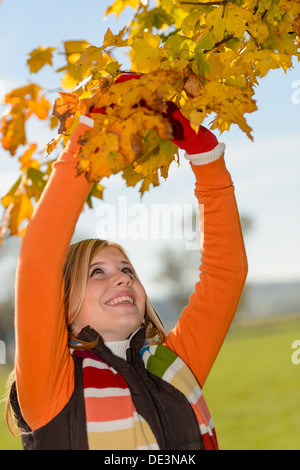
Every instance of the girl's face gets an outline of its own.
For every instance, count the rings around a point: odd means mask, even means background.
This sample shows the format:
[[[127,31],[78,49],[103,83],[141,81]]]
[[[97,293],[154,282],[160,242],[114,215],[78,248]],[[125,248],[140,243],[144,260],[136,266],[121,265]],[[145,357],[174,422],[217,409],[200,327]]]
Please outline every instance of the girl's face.
[[[90,265],[86,289],[82,305],[78,316],[73,324],[73,330],[74,334],[78,334],[83,327],[90,326],[98,332],[102,337],[104,341],[115,341],[124,340],[142,324],[145,312],[146,294],[144,289],[140,282],[134,277],[134,272],[131,265],[117,248],[111,247],[105,247],[94,255]]]

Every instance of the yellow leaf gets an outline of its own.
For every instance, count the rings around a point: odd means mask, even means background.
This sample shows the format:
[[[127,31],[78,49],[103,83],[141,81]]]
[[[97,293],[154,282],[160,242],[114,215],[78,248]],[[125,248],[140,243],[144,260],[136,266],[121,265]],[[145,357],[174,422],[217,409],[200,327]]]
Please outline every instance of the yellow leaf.
[[[60,134],[56,139],[52,139],[47,145],[46,150],[48,155],[55,149],[59,141],[62,139],[63,135],[64,134]]]
[[[10,236],[17,235],[21,235],[20,226],[24,220],[28,220],[31,218],[33,211],[33,206],[31,202],[26,193],[21,193],[14,197],[11,203],[8,207],[5,214],[5,218],[8,220],[7,227],[10,231]]]
[[[14,106],[15,105],[26,107],[28,99],[32,99],[33,100],[37,99],[38,96],[41,89],[39,86],[33,83],[30,83],[30,84],[13,90],[8,94],[5,97],[5,102]]]
[[[29,150],[28,148],[20,158],[19,156],[19,162],[21,163],[21,167],[20,170],[23,171],[27,169],[29,167],[39,168],[40,165],[38,161],[36,160],[32,160],[32,155],[36,152],[37,146],[36,144],[31,144],[29,148]]]
[[[171,163],[174,159],[174,154],[178,147],[171,142],[167,141],[160,141],[159,145],[155,146],[149,153],[144,155],[136,160],[133,164],[134,170],[138,173],[144,178],[156,181],[157,173],[159,169],[161,171],[163,176],[166,177],[168,173],[168,169]]]
[[[138,72],[147,74],[159,69],[161,61],[160,51],[159,47],[160,43],[160,39],[159,35],[154,35],[148,32],[144,34],[142,39],[136,39],[130,44],[131,48],[130,56],[132,61],[132,69]]]
[[[81,55],[90,45],[87,41],[67,41],[64,43],[65,55],[66,55],[67,65],[57,70],[57,72],[66,72],[61,80],[61,85],[63,89],[73,90],[82,79],[82,69],[75,65],[78,60],[79,60]]]
[[[50,103],[45,97],[41,96],[41,98],[37,100],[29,100],[28,105],[29,111],[35,114],[39,119],[44,120],[48,118],[48,113],[52,106]]]
[[[126,182],[127,187],[133,187],[139,182],[142,180],[142,176],[138,173],[137,173],[133,167],[133,164],[130,164],[126,166],[122,173],[122,176],[123,178]]]
[[[294,21],[292,26],[294,31],[296,34],[296,35],[300,37],[300,14]]]
[[[64,75],[61,80],[61,87],[65,90],[73,90],[83,78],[82,74],[82,70],[77,68],[76,66],[71,64],[64,68],[66,71]]]
[[[123,120],[119,119],[115,120],[109,128],[109,131],[113,133],[118,137],[119,145],[119,150],[123,157],[124,163],[123,167],[130,163],[141,153],[142,149],[141,144],[139,144],[138,136],[139,130],[138,122],[135,115],[131,115],[128,119]]]
[[[68,41],[64,42],[64,46],[66,58],[69,65],[70,64],[71,65],[76,63],[80,57],[83,52],[90,46],[89,42],[85,40],[83,41],[77,41],[71,40],[73,41]]]
[[[173,136],[173,132],[172,127],[169,121],[160,114],[154,114],[140,111],[140,117],[143,129],[148,130],[154,129],[157,133],[161,139],[171,139]]]
[[[290,15],[293,20],[299,15],[300,15],[300,5],[299,0],[280,0],[279,5],[278,4],[279,9],[286,11]]]
[[[48,112],[51,107],[50,103],[40,94],[41,88],[33,83],[13,90],[5,96],[5,103],[10,104],[11,108],[7,112],[2,115],[1,122],[1,127],[0,131],[3,135],[1,141],[4,148],[10,151],[11,155],[14,155],[19,145],[26,145],[25,122],[33,112],[40,119],[46,119],[48,116]]]
[[[60,134],[64,133],[71,123],[74,115],[79,109],[79,103],[78,96],[74,93],[61,92],[60,97],[55,100],[55,104],[53,110],[53,115],[57,117],[60,122],[60,126],[58,131]]]
[[[30,73],[35,73],[37,72],[48,63],[51,67],[52,65],[52,54],[54,50],[55,52],[55,48],[51,47],[46,48],[41,46],[39,48],[35,49],[29,54],[30,58],[26,61],[30,69]]]
[[[114,46],[117,47],[124,47],[128,45],[128,40],[123,40],[123,36],[126,30],[126,26],[116,35],[114,35],[110,29],[109,27],[106,32],[104,37],[103,48]]]
[[[15,155],[17,148],[21,145],[26,145],[25,126],[25,115],[21,112],[17,112],[19,113],[14,113],[12,119],[2,120],[2,125],[0,131],[3,135],[1,141],[2,145],[4,149],[9,151],[12,156]]]
[[[214,8],[211,12],[207,13],[206,18],[206,25],[210,28],[212,28],[212,32],[215,42],[219,42],[223,40],[225,35],[229,34],[233,34],[237,37],[241,37],[244,33],[250,23],[251,25],[254,20],[251,12],[232,3],[228,3],[224,11],[222,7]]]
[[[115,0],[115,2],[106,9],[105,16],[115,13],[117,17],[118,17],[123,10],[128,6],[132,7],[133,9],[137,9],[140,3],[140,0]]]
[[[111,122],[105,115],[94,115],[94,125],[93,129],[87,131],[81,138],[81,147],[78,153],[78,172],[80,173],[84,172],[88,180],[91,181],[97,182],[104,177],[108,177],[113,173],[118,171],[125,166],[122,162],[122,157],[119,153],[119,139],[117,135],[109,130],[108,129],[111,123]]]
[[[90,46],[83,52],[79,58],[76,63],[76,67],[82,67],[84,74],[82,75],[86,76],[89,75],[94,66],[98,69],[104,68],[108,61],[108,57],[105,57],[101,48],[94,46]]]
[[[151,176],[147,178],[144,178],[140,190],[141,195],[143,196],[144,193],[150,189],[150,184],[152,184],[154,188],[155,187],[159,186],[159,180],[158,171]]]

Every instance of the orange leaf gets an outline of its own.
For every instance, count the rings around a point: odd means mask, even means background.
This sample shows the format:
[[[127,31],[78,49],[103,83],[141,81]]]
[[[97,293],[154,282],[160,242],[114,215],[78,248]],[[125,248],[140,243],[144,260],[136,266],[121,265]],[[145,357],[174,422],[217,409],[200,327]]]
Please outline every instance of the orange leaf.
[[[60,97],[56,99],[52,114],[58,118],[60,122],[60,126],[58,132],[59,133],[64,133],[71,123],[74,115],[79,108],[79,103],[78,96],[74,93],[61,92]]]
[[[36,150],[37,146],[34,142],[33,144],[30,145],[30,146],[19,159],[20,164],[21,162],[21,166],[20,170],[23,171],[30,167],[40,168],[39,167],[40,165],[38,161],[36,160],[32,160],[32,156]]]
[[[10,229],[10,235],[21,235],[20,227],[23,221],[31,218],[33,211],[33,206],[31,202],[26,193],[22,193],[15,197],[13,202],[9,205],[5,214],[5,217],[7,225],[6,229]]]
[[[52,107],[50,103],[46,98],[42,96],[39,100],[29,100],[28,104],[29,110],[29,112],[31,112],[35,114],[39,119],[44,120],[48,118],[48,112],[51,108]]]
[[[20,112],[15,115],[9,119],[2,119],[2,126],[0,130],[3,135],[1,142],[4,149],[9,151],[12,156],[15,155],[17,149],[19,145],[26,145],[25,126],[25,118],[24,113]]]
[[[56,49],[52,47],[46,48],[42,46],[38,48],[33,50],[29,55],[30,58],[26,61],[30,69],[30,73],[35,73],[39,71],[44,65],[48,64],[52,67],[52,53]]]

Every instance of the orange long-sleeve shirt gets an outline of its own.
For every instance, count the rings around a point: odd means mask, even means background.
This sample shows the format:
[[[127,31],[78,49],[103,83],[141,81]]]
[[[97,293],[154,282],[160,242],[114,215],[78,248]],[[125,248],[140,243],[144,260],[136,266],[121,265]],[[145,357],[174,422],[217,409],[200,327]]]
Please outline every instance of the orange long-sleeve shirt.
[[[16,380],[19,401],[23,417],[33,431],[51,421],[69,401],[74,388],[74,367],[68,346],[63,304],[63,285],[62,270],[69,245],[80,213],[91,188],[84,175],[77,176],[75,154],[66,147],[53,167],[53,171],[26,231],[22,244],[16,276],[16,354],[15,358]],[[204,204],[204,242],[199,280],[176,326],[168,335],[166,345],[177,353],[191,369],[201,385],[203,385],[225,337],[237,307],[247,273],[247,263],[238,213],[231,179],[222,157],[211,163],[192,167],[196,177],[196,194],[199,204]]]

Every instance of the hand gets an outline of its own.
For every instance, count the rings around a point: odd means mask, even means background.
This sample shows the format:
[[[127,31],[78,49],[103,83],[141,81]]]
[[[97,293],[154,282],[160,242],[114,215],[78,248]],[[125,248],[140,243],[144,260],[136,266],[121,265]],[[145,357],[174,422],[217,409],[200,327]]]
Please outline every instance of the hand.
[[[180,148],[185,150],[190,155],[207,152],[213,150],[218,145],[218,141],[213,133],[203,126],[200,126],[197,134],[193,128],[192,128],[188,119],[184,117],[174,102],[168,101],[166,104],[167,108],[166,111],[166,115],[173,128],[173,137],[172,142],[179,146]]]
[[[173,137],[172,142],[179,146],[180,148],[185,150],[190,155],[207,152],[213,150],[218,144],[217,138],[208,129],[201,125],[197,133],[192,128],[188,119],[184,117],[173,101],[166,101],[166,110],[165,115],[173,127]],[[133,73],[123,73],[116,79],[115,83],[119,83],[134,79],[140,79],[141,75]],[[92,113],[98,113],[105,114],[106,111],[106,107],[99,108],[91,107],[89,111]]]

